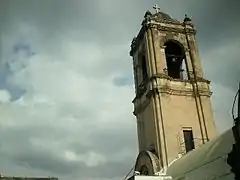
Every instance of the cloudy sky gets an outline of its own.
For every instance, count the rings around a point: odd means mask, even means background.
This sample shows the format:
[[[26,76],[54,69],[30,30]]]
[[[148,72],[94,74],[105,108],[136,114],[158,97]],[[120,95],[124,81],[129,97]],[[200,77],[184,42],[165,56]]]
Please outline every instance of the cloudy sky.
[[[197,38],[204,69],[205,77],[212,81],[212,89],[214,93],[212,100],[217,125],[220,132],[226,130],[232,123],[230,112],[233,97],[237,89],[237,85],[240,75],[240,66],[239,51],[240,43],[239,6],[237,0],[204,0],[200,1],[184,0],[130,0],[67,0],[0,0],[0,116],[0,172],[6,175],[15,175],[56,176],[64,180],[78,179],[93,180],[122,179],[133,165],[137,154],[136,121],[132,114],[133,107],[131,101],[134,96],[132,76],[132,61],[129,55],[130,43],[132,39],[137,33],[146,10],[150,9],[156,2],[162,10],[173,17],[182,20],[185,13],[192,17],[198,31]]]

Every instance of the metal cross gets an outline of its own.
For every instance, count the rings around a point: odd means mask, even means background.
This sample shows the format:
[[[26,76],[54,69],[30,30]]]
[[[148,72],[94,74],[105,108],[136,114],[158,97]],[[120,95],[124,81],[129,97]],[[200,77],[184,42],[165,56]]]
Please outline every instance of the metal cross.
[[[156,11],[156,13],[160,12],[160,6],[159,8],[157,4],[156,3],[153,7]]]

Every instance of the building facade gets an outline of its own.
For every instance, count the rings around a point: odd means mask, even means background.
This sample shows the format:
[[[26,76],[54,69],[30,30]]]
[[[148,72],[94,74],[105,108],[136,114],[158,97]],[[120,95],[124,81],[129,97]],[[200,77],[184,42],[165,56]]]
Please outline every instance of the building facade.
[[[137,36],[132,41],[130,54],[133,59],[133,67],[136,96],[133,101],[134,107],[134,114],[137,119],[139,154],[136,163],[135,170],[143,174],[153,174],[160,169],[169,165],[169,163],[179,156],[184,154],[200,146],[213,138],[217,135],[210,98],[212,93],[209,86],[210,81],[204,78],[202,66],[195,37],[196,31],[190,18],[186,16],[183,22],[173,19],[168,15],[157,10],[155,14],[147,10],[145,14],[141,29]]]

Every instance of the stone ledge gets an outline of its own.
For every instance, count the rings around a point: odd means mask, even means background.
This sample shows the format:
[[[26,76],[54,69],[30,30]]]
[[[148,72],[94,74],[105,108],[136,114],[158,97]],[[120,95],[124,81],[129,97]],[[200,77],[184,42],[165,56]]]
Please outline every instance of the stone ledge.
[[[193,77],[191,80],[175,79],[172,78],[163,73],[162,74],[158,74],[151,76],[148,80],[144,82],[145,86],[144,91],[141,91],[141,93],[137,93],[136,97],[132,100],[132,103],[135,103],[137,99],[141,99],[144,95],[148,98],[149,98],[151,93],[151,89],[158,89],[153,91],[155,91],[162,94],[164,93],[166,94],[184,96],[194,96],[193,85],[194,85],[196,89],[196,82],[195,84]],[[197,81],[199,92],[195,91],[197,95],[202,96],[206,96],[210,97],[212,94],[209,87],[210,81],[207,80],[203,78],[197,77]],[[157,85],[154,86],[151,84],[153,80],[157,81]],[[141,83],[141,86],[143,86],[143,83]]]
[[[139,113],[138,112],[142,111],[147,107],[150,102],[150,98],[158,94],[162,94],[163,95],[165,94],[170,95],[181,96],[190,97],[194,97],[194,93],[193,91],[185,90],[178,90],[169,88],[165,88],[164,87],[160,88],[154,88],[153,90],[149,90],[146,94],[145,93],[146,99],[139,103],[136,100],[138,99],[134,99],[133,104],[134,102],[134,109],[133,113],[135,116]],[[204,96],[206,97],[210,97],[212,94],[212,92],[208,91],[198,91],[200,92],[195,95],[202,97]]]

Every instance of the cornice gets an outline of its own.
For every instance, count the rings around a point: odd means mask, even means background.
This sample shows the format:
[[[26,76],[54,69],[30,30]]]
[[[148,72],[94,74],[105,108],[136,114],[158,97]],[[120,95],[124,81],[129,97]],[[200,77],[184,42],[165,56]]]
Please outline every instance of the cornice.
[[[190,83],[195,82],[195,79],[193,78],[189,79],[191,80],[181,79],[175,79],[171,77],[164,73],[158,73],[154,75],[152,75],[149,79],[150,81],[157,78],[164,79],[166,79],[170,81],[183,82],[187,82],[185,83],[189,82]],[[199,83],[203,82],[209,84],[210,84],[210,81],[206,79],[201,77],[197,77],[197,82],[201,82]],[[193,76],[193,74],[194,73],[190,72],[190,76]]]
[[[180,90],[176,88],[172,88],[168,87],[164,86],[166,87],[160,87],[152,89],[154,90],[150,90],[146,93],[146,97],[147,97],[144,101],[139,104],[138,104],[136,100],[134,103],[134,110],[133,114],[136,116],[138,113],[143,111],[147,106],[150,102],[150,99],[155,96],[160,94],[163,95],[173,95],[177,96],[194,97],[195,95],[195,92],[194,94],[193,90]],[[212,93],[211,91],[205,90],[201,90],[197,93],[196,94],[197,96],[201,96],[211,97]]]
[[[146,97],[150,97],[153,92],[155,93],[157,92],[158,93],[182,96],[193,96],[193,89],[185,88],[175,85],[167,85],[168,84],[167,82],[162,85],[163,84],[159,84],[153,90],[149,91],[147,87],[153,80],[163,79],[167,80],[171,84],[171,82],[178,82],[187,84],[191,87],[192,84],[195,83],[195,79],[193,78],[189,79],[191,80],[178,79],[174,79],[163,73],[159,73],[152,76],[148,79],[144,81],[139,85],[136,96],[133,100],[132,103],[134,103],[144,95],[146,95]],[[210,96],[213,94],[212,93],[209,89],[205,88],[201,88],[200,90],[199,88],[199,95],[204,96]],[[205,83],[209,85],[210,83],[211,82],[203,78],[197,77],[197,83]]]
[[[131,43],[130,57],[131,56],[133,56],[135,51],[138,49],[139,45],[141,42],[144,36],[144,33],[149,29],[155,29],[162,32],[171,32],[185,34],[194,34],[194,35],[198,32],[193,28],[185,28],[185,27],[184,23],[178,22],[173,22],[165,20],[158,20],[153,21],[150,19],[146,19],[142,22],[142,26],[137,36],[138,37],[134,37]],[[179,25],[183,28],[176,27],[173,27],[163,26],[159,23],[171,24],[175,25]]]
[[[156,29],[160,30],[158,31],[163,31],[172,32],[184,34],[183,33],[187,34],[185,33],[190,34],[196,34],[196,30],[194,29],[193,29],[185,28],[187,29],[183,28],[179,28],[169,27],[165,26],[157,25]]]

